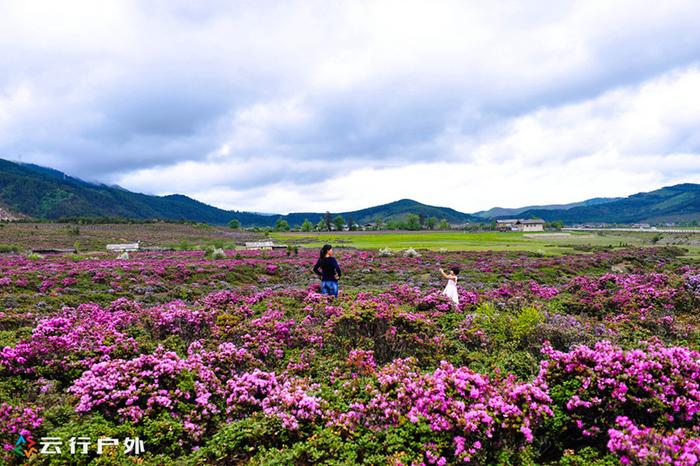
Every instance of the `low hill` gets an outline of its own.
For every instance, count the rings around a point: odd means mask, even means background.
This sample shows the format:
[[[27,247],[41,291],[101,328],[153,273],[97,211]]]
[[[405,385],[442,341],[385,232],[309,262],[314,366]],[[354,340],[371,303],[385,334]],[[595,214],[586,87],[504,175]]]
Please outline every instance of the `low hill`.
[[[520,217],[538,217],[548,221],[561,221],[567,224],[582,223],[655,223],[700,220],[700,185],[687,183],[658,189],[654,191],[635,194],[628,197],[597,205],[582,206],[565,209],[546,210],[542,209],[532,209],[519,213]]]
[[[609,203],[623,198],[594,198],[579,202],[564,204],[558,204],[531,206],[528,206],[516,208],[507,208],[495,207],[487,210],[474,213],[473,215],[486,219],[490,219],[510,217],[520,216],[524,212],[534,210],[567,210],[575,207],[586,206],[590,206]]]
[[[422,215],[426,218],[430,217],[434,217],[439,220],[444,219],[453,224],[461,224],[482,221],[478,217],[460,212],[450,208],[426,205],[410,199],[404,199],[390,203],[355,211],[343,212],[339,213],[347,222],[351,219],[360,225],[375,222],[378,217],[385,221],[390,220],[405,220],[408,214]],[[322,219],[324,215],[323,213],[292,213],[279,217],[286,220],[293,225],[300,224],[306,219],[314,223],[316,223]]]

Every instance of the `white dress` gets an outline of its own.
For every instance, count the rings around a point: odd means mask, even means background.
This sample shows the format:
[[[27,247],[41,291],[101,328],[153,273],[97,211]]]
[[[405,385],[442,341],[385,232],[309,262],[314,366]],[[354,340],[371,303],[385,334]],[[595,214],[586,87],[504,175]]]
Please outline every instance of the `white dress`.
[[[446,296],[452,300],[457,306],[459,303],[458,291],[456,285],[456,279],[449,279],[447,284],[443,292]]]

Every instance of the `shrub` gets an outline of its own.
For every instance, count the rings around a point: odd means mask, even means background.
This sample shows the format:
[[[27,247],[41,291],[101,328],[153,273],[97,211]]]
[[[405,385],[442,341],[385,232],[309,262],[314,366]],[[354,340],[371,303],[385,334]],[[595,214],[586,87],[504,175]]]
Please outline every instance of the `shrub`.
[[[620,415],[616,420],[616,428],[609,430],[610,439],[607,445],[610,450],[620,455],[622,464],[635,464],[654,465],[658,464],[680,466],[692,466],[700,463],[700,439],[696,436],[688,436],[688,429],[676,429],[670,432],[660,432],[656,429],[646,427],[640,428],[633,423],[629,418]],[[697,435],[700,428],[696,428],[692,435]]]
[[[137,319],[137,314],[120,308],[121,301],[116,301],[110,308],[105,309],[93,304],[83,304],[74,309],[66,308],[58,315],[41,319],[32,332],[31,338],[22,340],[13,347],[4,347],[0,353],[0,362],[4,368],[3,373],[40,375],[64,381],[70,381],[95,362],[112,354],[122,355],[131,354],[138,349],[138,343],[127,335],[127,331]]]
[[[526,348],[528,340],[538,326],[544,321],[544,317],[541,311],[533,307],[527,307],[511,312],[505,310],[501,310],[490,304],[486,303],[477,307],[473,322],[473,325],[483,330],[491,344],[497,346],[502,346],[513,342],[517,348]]]
[[[537,384],[519,384],[512,378],[490,379],[465,367],[455,367],[443,360],[433,373],[421,374],[410,360],[397,359],[377,372],[376,379],[368,383],[364,381],[355,388],[362,398],[346,400],[348,407],[333,414],[331,423],[350,431],[366,428],[373,431],[384,430],[408,424],[424,427],[419,432],[423,453],[428,462],[465,461],[476,460],[477,464],[483,464],[493,453],[492,447],[506,442],[510,445],[523,445],[534,440],[530,429],[541,417],[551,415],[548,405],[550,401],[544,386]],[[346,386],[346,392],[354,392]]]
[[[603,340],[593,347],[579,346],[567,353],[554,350],[547,345],[543,349],[546,358],[541,364],[540,378],[550,387],[556,412],[560,414],[560,424],[557,429],[567,440],[561,446],[574,446],[582,441],[600,446],[604,446],[621,416],[640,428],[653,427],[665,429],[686,429],[686,434],[696,429],[700,422],[700,353],[681,347],[664,347],[655,342],[648,343],[646,348],[626,351]],[[621,427],[632,429],[625,421]]]
[[[219,259],[223,259],[227,257],[225,251],[221,248],[214,245],[210,245],[205,248],[205,257],[215,260]]]
[[[0,244],[0,253],[16,253],[20,252],[21,248],[19,246],[10,244]]]
[[[289,445],[290,433],[282,427],[281,421],[277,418],[265,416],[259,413],[246,418],[226,424],[209,439],[204,446],[192,455],[193,463],[198,465],[221,464],[235,464],[245,462],[257,453],[263,448],[270,449],[285,447]]]

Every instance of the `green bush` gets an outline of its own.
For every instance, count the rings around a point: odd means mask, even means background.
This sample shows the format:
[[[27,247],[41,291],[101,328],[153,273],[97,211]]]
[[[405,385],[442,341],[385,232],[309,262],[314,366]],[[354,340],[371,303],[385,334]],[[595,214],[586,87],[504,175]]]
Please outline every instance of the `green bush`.
[[[212,259],[221,259],[226,258],[226,254],[223,248],[218,247],[214,245],[209,245],[204,249],[205,257]]]
[[[217,464],[242,464],[257,454],[260,447],[271,448],[280,448],[288,445],[290,438],[288,432],[283,427],[279,419],[258,414],[226,425],[216,432],[202,448],[192,455],[192,464],[200,465]]]
[[[21,248],[19,246],[11,244],[0,244],[0,253],[16,253],[20,252]]]
[[[526,307],[516,311],[501,310],[489,303],[484,303],[477,308],[475,317],[474,324],[485,332],[489,340],[493,346],[498,347],[514,344],[518,348],[526,348],[527,339],[540,323],[544,321],[544,317],[541,311],[533,307]]]
[[[76,225],[74,226],[70,226],[66,228],[66,233],[70,236],[79,236],[81,233],[80,228]]]
[[[441,448],[445,446],[445,439],[431,430],[427,423],[414,424],[409,422],[398,426],[375,432],[362,428],[352,431],[341,431],[331,428],[323,428],[318,430],[304,440],[293,443],[285,448],[264,446],[252,460],[252,464],[276,465],[305,464],[343,465],[364,465],[395,464],[399,461],[403,464],[418,464],[422,462],[426,443],[439,443]]]
[[[617,466],[621,465],[620,461],[612,454],[602,454],[594,448],[586,447],[577,452],[567,451],[562,457],[559,463],[560,466]]]

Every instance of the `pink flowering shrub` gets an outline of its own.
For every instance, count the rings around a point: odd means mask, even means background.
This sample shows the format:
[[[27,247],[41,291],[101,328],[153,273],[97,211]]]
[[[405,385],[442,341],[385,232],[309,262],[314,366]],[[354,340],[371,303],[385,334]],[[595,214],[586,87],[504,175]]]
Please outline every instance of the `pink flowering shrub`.
[[[697,427],[700,423],[700,353],[681,347],[665,347],[656,342],[648,343],[644,349],[624,350],[603,340],[593,347],[579,346],[567,353],[554,350],[547,346],[542,350],[546,357],[542,363],[539,377],[550,387],[558,410],[564,417],[570,430],[577,432],[590,442],[605,442],[619,419],[623,418],[641,429],[654,426],[666,429],[682,429],[686,435],[698,436]],[[621,449],[619,431],[613,444],[617,451]]]
[[[639,428],[628,418],[620,415],[616,420],[616,428],[610,429],[609,434],[608,448],[619,455],[621,464],[691,466],[700,463],[700,434],[698,426],[694,429],[693,436],[689,436],[689,430],[679,428],[666,433],[653,428],[645,427]]]
[[[96,364],[82,375],[68,390],[80,399],[76,408],[79,413],[98,411],[109,418],[138,422],[164,411],[182,421],[185,429],[195,440],[200,439],[217,420],[237,418],[258,411],[281,419],[285,428],[296,429],[302,420],[313,420],[321,414],[321,399],[307,394],[314,387],[294,379],[280,379],[273,373],[260,371],[244,372],[245,368],[256,362],[246,351],[225,343],[216,351],[204,351],[195,343],[186,359],[159,347],[154,354],[143,355],[133,360],[114,360]]]
[[[454,308],[451,300],[442,294],[442,289],[431,289],[424,291],[417,287],[404,284],[400,285],[393,285],[384,293],[380,294],[380,299],[390,304],[405,305],[415,306],[419,310],[424,311],[449,312]],[[456,308],[462,311],[471,307],[479,302],[479,296],[477,292],[458,285],[459,304]]]
[[[363,375],[371,374],[375,373],[377,366],[374,357],[373,351],[359,350],[351,350],[347,359],[347,364],[356,372]]]
[[[349,401],[349,409],[332,413],[330,423],[351,430],[363,427],[372,430],[384,430],[407,423],[422,424],[429,428],[430,436],[424,440],[436,442],[424,452],[429,464],[444,457],[453,461],[476,461],[487,456],[489,445],[494,445],[505,439],[516,444],[522,444],[533,441],[532,428],[542,417],[551,415],[546,387],[539,381],[533,384],[517,383],[513,378],[493,379],[474,372],[465,367],[456,368],[444,360],[433,373],[421,374],[412,361],[398,359],[376,372],[376,377],[368,383],[345,387],[348,393],[355,393],[356,399]]]
[[[453,304],[451,300],[440,291],[436,290],[422,296],[416,304],[417,309],[422,311],[449,312],[452,308]]]
[[[41,319],[33,330],[30,338],[19,342],[13,347],[4,347],[0,352],[0,361],[6,373],[15,374],[42,374],[59,378],[70,377],[75,370],[82,371],[98,361],[108,360],[114,354],[132,354],[138,349],[138,343],[128,335],[127,330],[137,321],[137,314],[129,310],[125,311],[119,307],[120,302],[116,302],[112,307],[105,309],[93,304],[84,304],[74,308],[65,308],[59,315]]]
[[[690,270],[684,274],[684,284],[685,288],[691,292],[696,295],[700,295],[700,273],[695,273]]]
[[[678,294],[679,287],[668,275],[660,273],[651,273],[647,274],[606,274],[598,277],[580,276],[573,279],[564,289],[574,298],[568,301],[570,310],[587,313],[606,313],[639,314],[643,320],[650,313],[654,311],[665,311],[673,308]]]
[[[534,281],[531,281],[529,287],[530,291],[533,295],[537,297],[546,299],[550,299],[559,294],[559,290],[555,287],[548,286],[544,286]]]
[[[0,435],[5,439],[15,441],[18,435],[29,435],[33,429],[37,428],[42,424],[43,420],[41,416],[41,409],[29,407],[21,407],[4,402],[0,404]]]
[[[225,290],[212,293],[206,296],[200,301],[205,309],[210,310],[219,310],[223,311],[233,307],[242,302],[245,298],[238,292],[230,290]]]
[[[479,303],[480,299],[478,292],[473,290],[469,290],[459,285],[458,285],[459,309],[463,311],[473,308]]]
[[[29,436],[42,425],[41,409],[12,405],[4,402],[0,404],[0,436],[3,440],[3,451],[0,451],[0,458],[10,464],[16,455],[10,451],[15,447],[14,443],[18,440],[19,435]]]
[[[139,422],[144,418],[162,412],[166,412],[183,421],[184,428],[198,440],[220,415],[226,395],[224,381],[254,361],[247,352],[236,348],[229,344],[224,344],[216,351],[211,352],[203,351],[200,344],[193,344],[186,359],[171,351],[165,351],[161,346],[152,354],[143,355],[131,360],[116,359],[95,364],[78,379],[67,391],[80,398],[75,411],[82,413],[97,411],[110,418]]]
[[[184,341],[188,343],[197,339],[204,338],[209,335],[215,323],[217,314],[215,311],[211,311],[204,309],[194,309],[187,305],[182,301],[174,301],[161,306],[157,306],[149,309],[145,312],[150,318],[150,323],[156,338],[160,339],[173,334],[180,335]]]
[[[229,379],[226,384],[226,413],[235,418],[249,415],[254,412],[261,411],[266,415],[278,417],[285,428],[292,430],[298,429],[301,421],[315,421],[321,417],[323,400],[316,396],[310,395],[309,392],[319,387],[315,385],[310,385],[300,379],[278,377],[275,373],[256,370],[240,374]]]

